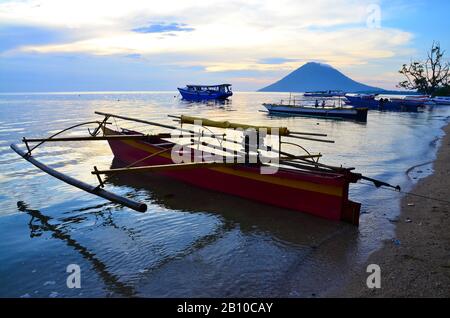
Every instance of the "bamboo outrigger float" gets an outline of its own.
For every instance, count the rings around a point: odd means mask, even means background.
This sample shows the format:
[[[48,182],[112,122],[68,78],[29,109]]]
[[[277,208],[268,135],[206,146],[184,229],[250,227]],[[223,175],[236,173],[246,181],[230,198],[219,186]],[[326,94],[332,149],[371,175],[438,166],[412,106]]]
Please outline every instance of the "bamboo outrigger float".
[[[77,188],[143,213],[147,208],[146,204],[129,199],[104,190],[102,175],[126,173],[144,174],[157,173],[200,187],[242,197],[276,206],[304,212],[329,219],[345,221],[359,225],[360,203],[356,203],[348,199],[349,185],[362,179],[371,181],[378,187],[383,186],[400,189],[381,181],[375,180],[354,172],[354,168],[333,167],[319,162],[322,154],[312,154],[299,144],[289,141],[289,138],[330,143],[335,142],[324,138],[328,135],[309,132],[294,132],[285,127],[270,127],[247,125],[187,116],[170,116],[181,125],[175,126],[124,116],[101,112],[95,114],[104,116],[104,120],[78,124],[63,130],[47,138],[22,139],[27,151],[12,143],[11,148],[23,158],[45,172]],[[32,154],[33,150],[47,142],[70,142],[73,141],[108,141],[114,156],[125,165],[121,168],[111,169],[99,169],[94,166],[91,173],[97,177],[99,182],[97,186],[89,185],[55,170],[36,160]],[[109,119],[140,123],[165,129],[172,129],[172,134],[165,132],[148,135],[129,129],[111,129]],[[96,128],[86,136],[58,137],[62,133],[75,127],[96,124]],[[208,127],[220,129],[233,129],[242,135],[240,141],[233,140],[228,133],[214,133]],[[295,154],[282,150],[283,145],[291,145],[299,147],[305,154]],[[275,137],[277,147],[266,145],[263,136],[266,132],[269,138]],[[189,158],[188,162],[174,162],[174,156]],[[264,168],[275,168],[271,174],[262,173]],[[255,133],[257,138],[253,140],[249,137],[248,131]],[[263,156],[263,151],[272,155]],[[236,145],[240,145],[241,149],[236,149]]]

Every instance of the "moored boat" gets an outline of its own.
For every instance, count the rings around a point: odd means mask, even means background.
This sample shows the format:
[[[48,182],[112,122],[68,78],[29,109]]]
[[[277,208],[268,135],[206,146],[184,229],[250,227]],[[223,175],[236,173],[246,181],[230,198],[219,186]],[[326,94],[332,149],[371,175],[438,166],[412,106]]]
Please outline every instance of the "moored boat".
[[[23,158],[54,177],[85,191],[142,212],[147,209],[146,204],[104,190],[105,182],[101,176],[130,173],[151,178],[151,173],[157,173],[196,186],[237,196],[271,205],[303,212],[332,220],[342,220],[357,225],[359,221],[360,204],[349,200],[349,185],[360,180],[372,181],[377,187],[384,186],[400,189],[386,183],[353,172],[354,168],[335,167],[318,162],[322,154],[310,154],[302,145],[297,145],[305,154],[293,154],[281,149],[283,144],[295,145],[291,140],[296,139],[321,142],[334,142],[329,140],[316,138],[327,135],[310,132],[294,132],[284,127],[270,127],[246,125],[187,116],[172,116],[182,125],[178,127],[145,120],[106,113],[95,112],[105,118],[101,121],[93,121],[77,124],[56,133],[48,138],[23,138],[26,150],[14,144],[10,147]],[[35,149],[45,143],[52,142],[95,141],[98,140],[108,141],[115,158],[123,163],[124,167],[101,170],[94,166],[91,173],[98,178],[98,186],[89,185],[55,170],[38,161],[32,154]],[[166,129],[171,129],[171,133],[160,132],[149,135],[130,129],[108,127],[110,119],[139,123]],[[80,126],[97,124],[89,136],[77,136],[59,137],[58,135]],[[235,132],[242,134],[240,141],[231,139],[228,130],[223,133],[215,133],[211,129],[231,129]],[[276,139],[274,144],[266,145],[267,141],[262,135]],[[267,160],[271,155],[278,159],[273,162]],[[226,145],[242,146],[238,149],[233,149]],[[228,153],[227,157],[217,156],[221,153]],[[189,161],[178,161],[180,156]],[[200,151],[199,147],[204,147],[206,152]],[[264,150],[270,155],[261,155]],[[256,134],[256,138],[251,138],[252,134]],[[194,128],[184,128],[190,125]],[[214,145],[214,140],[220,144]]]
[[[380,104],[379,101],[374,98],[378,95],[372,94],[346,94],[345,97],[349,103],[346,103],[355,107],[365,107],[370,109],[374,109],[378,108]]]
[[[346,93],[342,91],[338,90],[330,90],[326,91],[308,92],[304,93],[305,98],[306,97],[341,97],[345,96]]]
[[[317,107],[307,106],[293,105],[271,104],[266,104],[266,103],[262,105],[270,112],[268,113],[277,114],[305,116],[318,117],[332,119],[346,119],[358,121],[363,122],[367,122],[367,118],[368,108],[338,107]]]
[[[179,91],[183,98],[189,100],[224,100],[233,95],[231,88],[231,84],[220,84],[218,85],[188,85],[184,88],[178,88]]]

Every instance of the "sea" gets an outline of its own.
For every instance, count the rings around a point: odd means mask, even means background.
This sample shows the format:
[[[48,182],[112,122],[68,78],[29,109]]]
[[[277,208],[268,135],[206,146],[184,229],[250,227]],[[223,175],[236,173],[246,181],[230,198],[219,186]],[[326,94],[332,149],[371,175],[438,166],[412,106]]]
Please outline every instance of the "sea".
[[[289,93],[236,92],[228,102],[190,102],[182,100],[176,92],[69,92],[65,93],[22,93],[0,94],[0,297],[293,297],[324,297],[342,289],[353,275],[365,273],[364,265],[369,255],[385,244],[403,244],[395,238],[395,224],[407,221],[400,218],[400,200],[406,194],[372,186],[366,182],[351,184],[350,199],[363,204],[359,227],[316,217],[190,186],[159,176],[126,175],[107,178],[105,189],[147,204],[148,210],[144,213],[137,212],[74,188],[48,175],[21,158],[9,148],[11,143],[21,143],[22,138],[45,137],[78,123],[103,119],[94,111],[99,111],[175,125],[174,118],[167,115],[187,115],[259,125],[288,127],[292,130],[327,134],[334,144],[301,141],[301,145],[311,152],[324,154],[320,162],[355,168],[356,172],[400,186],[404,192],[414,191],[414,183],[433,172],[433,162],[443,134],[442,127],[449,122],[450,106],[429,106],[415,113],[369,111],[367,123],[300,117],[276,117],[265,113],[262,104],[289,99]],[[57,170],[94,185],[99,181],[90,173],[94,166],[106,170],[116,163],[106,141],[46,143],[33,151],[34,157]],[[163,132],[161,128],[111,118],[111,124],[148,133]],[[65,136],[88,135],[87,127],[83,126],[68,132]],[[70,285],[75,267],[79,286]]]

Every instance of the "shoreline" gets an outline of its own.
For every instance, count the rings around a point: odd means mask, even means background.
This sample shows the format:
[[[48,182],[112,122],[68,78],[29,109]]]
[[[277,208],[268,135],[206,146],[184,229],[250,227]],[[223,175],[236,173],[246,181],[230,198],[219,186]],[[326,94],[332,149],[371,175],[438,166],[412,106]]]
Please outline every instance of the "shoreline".
[[[396,222],[395,237],[391,240],[384,241],[383,247],[372,254],[362,267],[362,271],[352,278],[347,286],[333,296],[342,297],[450,297],[450,204],[440,201],[427,199],[406,194],[401,200],[401,212]],[[450,122],[443,127],[445,134],[442,138],[433,167],[433,173],[421,180],[412,188],[411,192],[418,195],[430,197],[442,200],[450,201]],[[364,271],[369,264],[378,264],[381,269],[381,289],[369,289],[366,284],[366,280],[369,274]]]

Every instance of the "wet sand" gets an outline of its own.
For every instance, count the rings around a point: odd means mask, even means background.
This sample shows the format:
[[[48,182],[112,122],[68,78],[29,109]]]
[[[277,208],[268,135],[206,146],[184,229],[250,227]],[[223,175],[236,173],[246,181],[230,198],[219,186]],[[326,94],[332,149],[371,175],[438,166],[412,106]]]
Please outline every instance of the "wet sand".
[[[345,297],[450,297],[450,204],[439,201],[425,199],[407,194],[401,201],[401,214],[396,222],[396,230],[394,239],[385,241],[383,248],[371,255],[366,264],[378,264],[381,269],[381,289],[370,289],[366,287],[367,272],[357,272],[348,287],[334,296]],[[434,173],[430,176],[419,181],[417,185],[412,189],[412,193],[437,199],[450,201],[450,123],[444,129],[445,133],[434,166]]]

